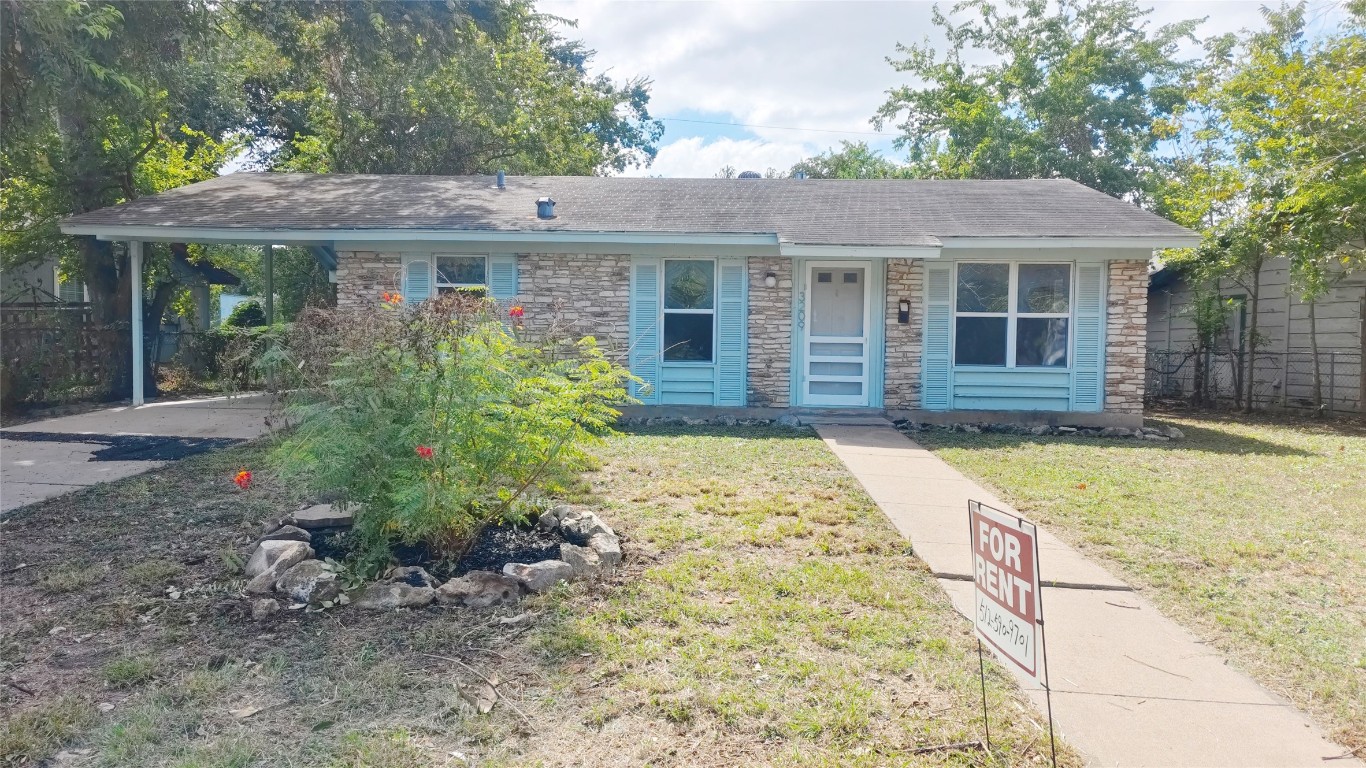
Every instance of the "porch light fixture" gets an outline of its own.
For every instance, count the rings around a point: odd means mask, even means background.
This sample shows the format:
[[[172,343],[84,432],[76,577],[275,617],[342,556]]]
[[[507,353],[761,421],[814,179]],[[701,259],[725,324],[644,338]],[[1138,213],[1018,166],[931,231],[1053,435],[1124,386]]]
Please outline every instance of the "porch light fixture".
[[[765,274],[764,283],[767,288],[773,288],[777,286],[777,275],[773,272],[769,272]]]
[[[903,299],[898,302],[898,324],[908,324],[910,317],[910,301]]]

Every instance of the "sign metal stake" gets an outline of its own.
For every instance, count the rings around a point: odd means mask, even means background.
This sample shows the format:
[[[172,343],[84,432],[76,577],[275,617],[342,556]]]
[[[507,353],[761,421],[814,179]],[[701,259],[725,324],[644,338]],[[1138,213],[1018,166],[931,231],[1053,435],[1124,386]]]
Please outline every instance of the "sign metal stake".
[[[968,504],[970,533],[969,540],[974,558],[974,628],[977,638],[986,750],[991,753],[989,721],[982,640],[987,638],[1000,658],[1013,664],[1036,681],[1045,690],[1051,763],[1056,768],[1057,760],[1042,601],[1043,582],[1039,575],[1037,527],[1017,514],[1009,514],[972,500]],[[1032,595],[1033,609],[1027,606],[1027,595]],[[1029,639],[1037,639],[1037,649],[1030,647]]]

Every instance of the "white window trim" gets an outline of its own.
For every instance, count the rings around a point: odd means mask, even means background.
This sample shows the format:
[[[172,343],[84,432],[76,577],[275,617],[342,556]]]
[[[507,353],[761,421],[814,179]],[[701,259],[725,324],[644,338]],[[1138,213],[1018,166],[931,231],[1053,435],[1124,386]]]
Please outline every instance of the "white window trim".
[[[720,279],[719,266],[715,258],[666,258],[661,260],[660,272],[659,303],[660,310],[659,327],[660,349],[660,364],[665,365],[698,366],[715,366],[717,362],[717,352],[718,330],[717,323]],[[686,360],[668,360],[665,356],[665,317],[669,314],[708,314],[712,316],[712,358],[708,361]],[[680,261],[703,262],[711,263],[713,272],[712,291],[712,309],[670,309],[666,307],[667,279],[667,263]]]
[[[430,260],[430,265],[434,295],[439,295],[443,288],[456,290],[472,288],[482,288],[487,290],[489,286],[489,278],[491,266],[489,254],[445,253],[432,253]],[[438,281],[440,276],[439,259],[444,257],[449,258],[482,258],[484,262],[484,275],[485,281],[481,283],[447,283]]]
[[[62,280],[59,266],[53,266],[54,290],[53,292],[60,301],[63,283],[70,282]],[[76,282],[81,287],[82,297],[81,301],[84,303],[89,303],[89,293],[88,288],[84,282]]]
[[[951,355],[953,367],[986,370],[1071,371],[1074,359],[1074,344],[1076,281],[1077,270],[1075,262],[1057,261],[980,261],[969,260],[955,263],[952,276],[952,288],[951,305],[953,312]],[[1022,366],[1016,364],[1017,350],[1017,322],[1019,318],[1068,319],[1067,366],[1030,365]],[[1068,292],[1068,311],[1064,313],[1035,313],[1018,311],[1018,272],[1021,264],[1036,266],[1065,266],[1069,269]],[[957,309],[957,294],[959,283],[959,268],[963,265],[998,265],[1004,263],[1009,266],[1007,312],[983,312],[961,311]],[[957,360],[957,322],[958,317],[975,317],[1006,318],[1006,362],[1004,366],[977,364],[960,364]]]

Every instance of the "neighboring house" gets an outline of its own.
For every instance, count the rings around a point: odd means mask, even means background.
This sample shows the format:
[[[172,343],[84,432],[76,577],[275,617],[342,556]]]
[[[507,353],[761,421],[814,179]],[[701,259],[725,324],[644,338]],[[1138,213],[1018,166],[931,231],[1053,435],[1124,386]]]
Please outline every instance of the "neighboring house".
[[[49,259],[41,262],[0,270],[0,302],[7,304],[33,304],[82,303],[89,301],[84,284],[76,280],[62,280],[56,259]]]
[[[1363,411],[1362,383],[1366,376],[1366,272],[1338,273],[1327,292],[1313,303],[1315,339],[1311,339],[1310,309],[1291,284],[1287,258],[1270,258],[1261,271],[1257,319],[1258,358],[1252,380],[1257,406],[1310,407],[1314,402],[1313,348],[1317,345],[1321,394],[1333,410]],[[1152,359],[1150,384],[1158,395],[1190,396],[1194,368],[1191,357],[1197,346],[1192,287],[1183,275],[1172,269],[1161,269],[1151,274],[1147,342]],[[1207,384],[1218,399],[1232,399],[1231,382],[1239,381],[1247,370],[1250,326],[1248,290],[1225,278],[1217,286],[1217,295],[1230,305],[1223,331],[1216,335],[1210,359],[1201,370],[1214,379]]]
[[[1142,417],[1148,261],[1155,249],[1195,245],[1194,233],[1133,206],[1066,180],[976,181],[697,179],[570,177],[443,177],[280,174],[234,174],[67,219],[64,232],[127,241],[136,254],[142,241],[246,243],[308,245],[335,275],[339,308],[359,310],[374,306],[381,291],[398,289],[410,303],[469,284],[487,287],[493,298],[522,304],[531,327],[555,314],[614,350],[646,384],[632,393],[648,406],[872,409],[927,419],[1046,419],[1079,423],[1136,425]]]

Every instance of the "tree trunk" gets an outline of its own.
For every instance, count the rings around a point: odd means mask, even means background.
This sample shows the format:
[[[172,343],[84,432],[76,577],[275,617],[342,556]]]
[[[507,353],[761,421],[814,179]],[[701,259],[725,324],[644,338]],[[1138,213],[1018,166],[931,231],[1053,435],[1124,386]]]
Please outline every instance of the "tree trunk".
[[[1316,299],[1311,299],[1307,302],[1308,307],[1309,333],[1313,374],[1313,400],[1316,413],[1321,415],[1323,407],[1322,380],[1321,369],[1317,340],[1316,315]]]
[[[1253,391],[1255,384],[1255,366],[1257,346],[1259,300],[1262,259],[1258,258],[1254,266],[1252,277],[1252,283],[1249,297],[1250,319],[1247,331],[1247,342],[1246,347],[1248,355],[1247,372],[1244,379],[1243,413],[1249,413],[1253,412]]]

